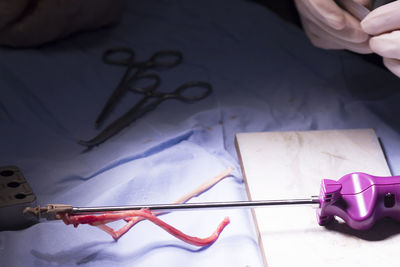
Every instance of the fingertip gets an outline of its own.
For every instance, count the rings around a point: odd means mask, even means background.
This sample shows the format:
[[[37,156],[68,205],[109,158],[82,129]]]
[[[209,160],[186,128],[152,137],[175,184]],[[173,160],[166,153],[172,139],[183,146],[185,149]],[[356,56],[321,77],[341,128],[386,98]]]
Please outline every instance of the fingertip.
[[[371,35],[375,35],[380,34],[398,29],[399,24],[400,22],[400,18],[398,14],[400,7],[400,1],[396,1],[389,3],[379,7],[371,11],[361,22],[361,26],[363,30],[367,33]]]
[[[381,50],[380,48],[381,44],[380,46],[381,41],[380,41],[379,37],[371,37],[369,41],[369,45],[371,49],[374,53],[380,54],[380,50]]]
[[[400,43],[400,31],[397,31],[389,33],[380,35],[372,37],[369,41],[369,45],[372,50],[373,51],[381,56],[391,58],[400,59],[400,51],[399,47]]]
[[[379,26],[380,22],[378,21],[377,23],[375,16],[371,13],[365,17],[360,23],[361,29],[368,34],[373,35],[377,34],[378,33],[378,29],[377,26]]]
[[[397,76],[400,77],[400,60],[393,59],[389,58],[383,58],[383,62],[386,67],[393,73]]]

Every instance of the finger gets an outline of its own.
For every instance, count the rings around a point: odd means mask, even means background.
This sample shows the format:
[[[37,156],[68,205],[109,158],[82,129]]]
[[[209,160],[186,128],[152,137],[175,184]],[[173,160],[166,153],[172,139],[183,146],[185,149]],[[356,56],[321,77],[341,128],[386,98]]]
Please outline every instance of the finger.
[[[371,38],[369,42],[371,49],[376,53],[382,56],[383,57],[399,59],[400,61],[400,31],[395,31],[388,33],[379,35]]]
[[[383,61],[385,66],[392,72],[397,76],[400,77],[400,60],[388,58],[384,58]]]
[[[342,30],[333,32],[333,35],[340,36],[343,40],[351,42],[358,43],[365,42],[368,38],[369,40],[370,36],[362,30],[359,20],[354,17],[347,12],[344,13],[346,25],[344,29]]]
[[[317,25],[326,32],[335,37],[346,42],[362,43],[369,39],[369,35],[364,32],[361,28],[358,20],[346,12],[344,12],[345,24],[347,25],[343,29],[339,30],[333,29],[325,24],[320,22],[314,17],[312,15],[307,9],[304,9],[304,6],[299,5],[302,15],[304,15],[305,19],[311,23],[309,24],[316,24]]]
[[[320,21],[330,27],[337,30],[343,29],[345,26],[345,22],[344,13],[342,9],[332,0],[300,0],[295,2],[301,2],[306,8],[312,14]]]
[[[318,35],[309,29],[313,27],[309,25],[308,25],[304,18],[301,18],[304,29],[305,32],[309,39],[313,45],[319,48],[326,49],[335,49],[333,50],[344,49],[342,48],[344,47],[340,46],[334,42],[327,42],[325,38],[322,38]]]
[[[317,25],[313,23],[309,22],[303,17],[303,25],[305,25],[305,30],[312,43],[316,46],[320,48],[329,49],[346,49],[358,53],[363,54],[367,54],[372,53],[372,50],[370,49],[368,41],[365,41],[361,43],[353,43],[338,39],[336,37],[325,31]]]
[[[377,8],[369,13],[369,15],[361,22],[361,26],[364,31],[369,34],[374,35],[380,34],[386,32],[395,30],[400,29],[400,1],[395,1]]]

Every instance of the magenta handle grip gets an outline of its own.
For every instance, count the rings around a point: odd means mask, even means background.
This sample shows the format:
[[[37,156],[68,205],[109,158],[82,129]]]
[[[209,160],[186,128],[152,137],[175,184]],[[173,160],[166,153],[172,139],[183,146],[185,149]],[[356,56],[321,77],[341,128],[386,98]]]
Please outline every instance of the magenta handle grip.
[[[317,212],[318,223],[321,225],[326,225],[336,216],[342,218],[351,228],[359,230],[365,230],[370,228],[378,220],[384,217],[390,217],[400,222],[400,176],[384,177],[379,177],[357,172],[348,174],[344,176],[337,181],[326,179],[322,180],[319,198],[320,206]]]

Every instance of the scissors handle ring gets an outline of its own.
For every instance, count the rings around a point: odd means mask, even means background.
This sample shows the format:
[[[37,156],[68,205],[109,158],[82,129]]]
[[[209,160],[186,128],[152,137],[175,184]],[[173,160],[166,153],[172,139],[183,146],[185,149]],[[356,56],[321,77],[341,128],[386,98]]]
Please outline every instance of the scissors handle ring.
[[[129,81],[128,79],[129,90],[135,93],[143,94],[144,95],[148,97],[152,97],[154,96],[154,92],[159,86],[161,82],[160,76],[156,74],[152,73],[143,73],[133,76]],[[145,86],[134,86],[134,84],[139,82],[141,80],[147,80],[151,82],[146,84],[149,84]]]
[[[173,50],[162,50],[153,54],[149,61],[154,67],[163,67],[168,68],[173,67],[178,65],[182,62],[183,58],[183,54],[179,51]]]
[[[135,53],[133,49],[126,47],[122,47],[118,48],[114,48],[106,50],[103,54],[103,62],[114,65],[128,66],[134,63],[134,61]]]
[[[183,84],[179,87],[176,89],[172,95],[173,96],[178,99],[186,102],[190,102],[200,100],[205,98],[211,94],[212,92],[212,87],[210,83],[202,81],[191,81]],[[204,89],[200,93],[194,92],[196,94],[188,94],[189,89],[190,90],[194,90],[196,88],[200,88]]]

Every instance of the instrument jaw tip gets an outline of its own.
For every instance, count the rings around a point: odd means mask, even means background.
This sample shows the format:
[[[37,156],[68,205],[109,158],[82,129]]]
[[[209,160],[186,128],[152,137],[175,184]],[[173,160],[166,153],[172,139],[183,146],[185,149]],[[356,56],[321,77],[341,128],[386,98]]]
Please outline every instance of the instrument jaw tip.
[[[24,215],[33,217],[39,220],[42,218],[49,220],[57,220],[62,218],[59,216],[59,212],[60,213],[72,212],[73,207],[71,205],[55,204],[49,204],[44,207],[39,206],[32,208],[34,207],[26,207],[23,211]]]

